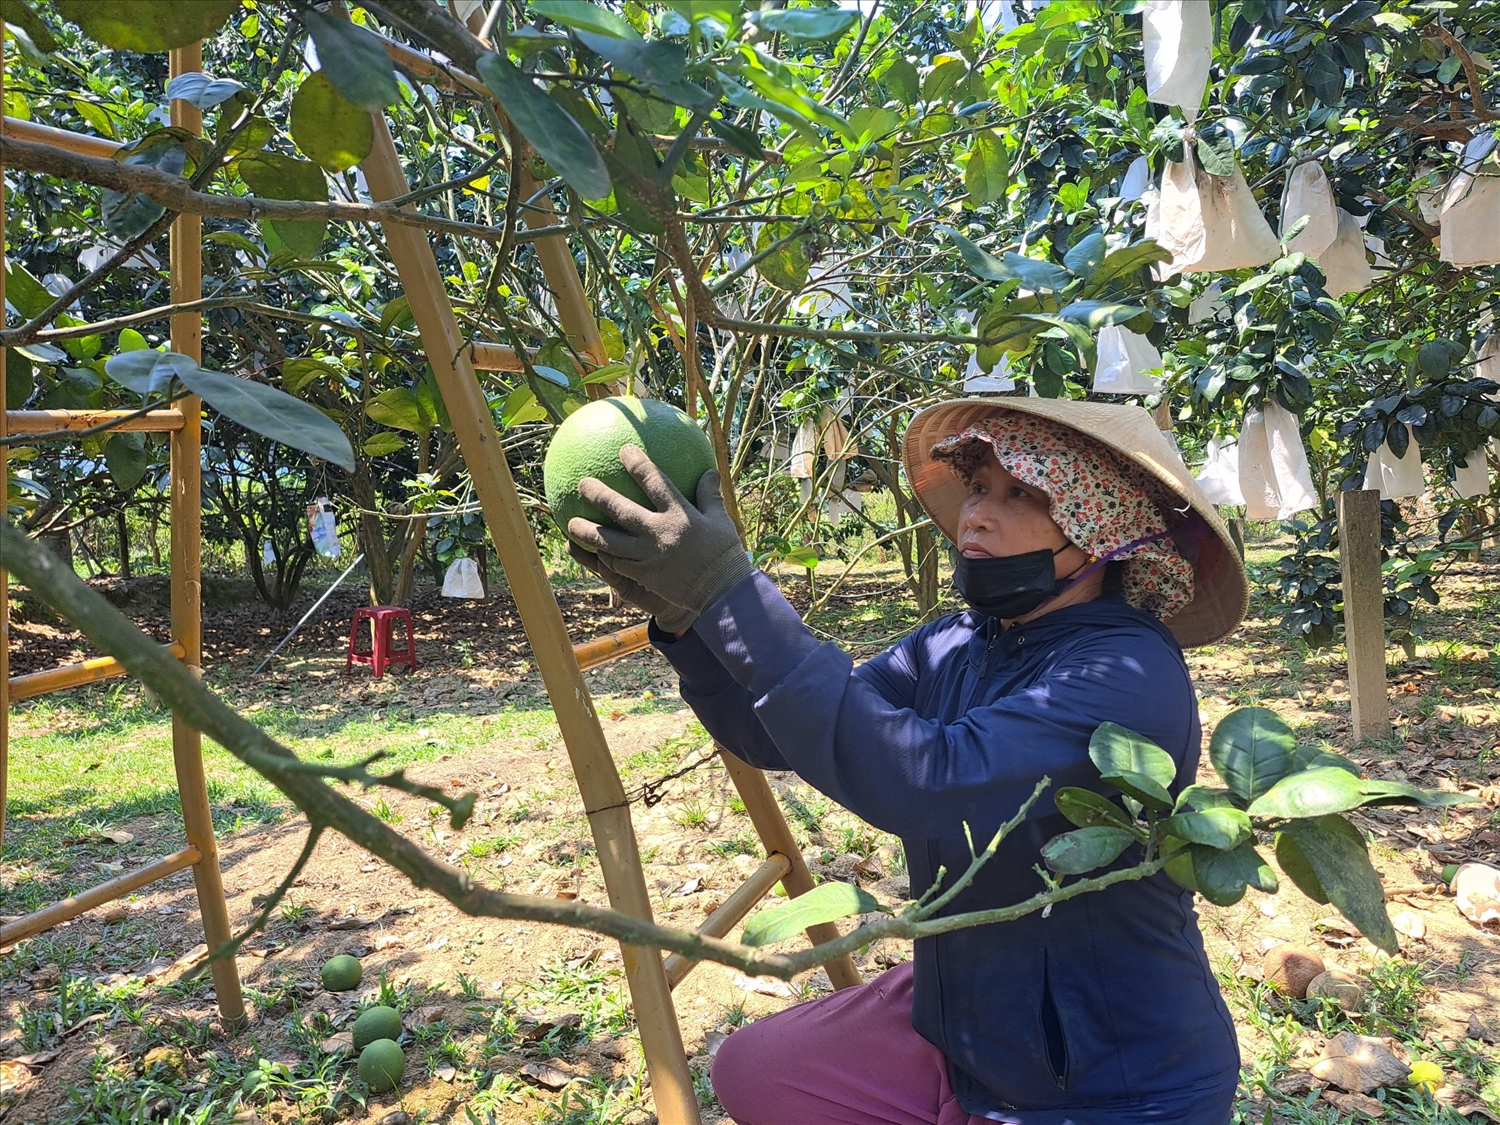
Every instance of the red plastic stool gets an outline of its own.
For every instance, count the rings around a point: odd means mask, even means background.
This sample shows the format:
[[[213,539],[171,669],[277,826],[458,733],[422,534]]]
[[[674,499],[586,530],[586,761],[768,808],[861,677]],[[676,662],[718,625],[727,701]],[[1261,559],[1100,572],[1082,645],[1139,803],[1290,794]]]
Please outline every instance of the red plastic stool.
[[[378,606],[356,608],[352,620],[346,662],[346,674],[350,671],[354,663],[368,664],[372,666],[374,678],[381,678],[386,668],[393,664],[405,663],[414,671],[417,666],[411,614],[407,608]],[[366,651],[357,647],[361,624],[368,619],[373,625],[373,649]],[[406,641],[404,650],[395,650],[392,645],[393,630],[397,621],[404,624]]]

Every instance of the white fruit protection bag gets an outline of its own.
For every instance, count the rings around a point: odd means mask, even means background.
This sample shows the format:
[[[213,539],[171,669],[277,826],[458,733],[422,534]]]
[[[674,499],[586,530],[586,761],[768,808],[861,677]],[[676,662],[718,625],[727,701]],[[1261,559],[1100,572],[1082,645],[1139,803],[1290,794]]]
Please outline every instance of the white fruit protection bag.
[[[1426,488],[1420,449],[1407,426],[1408,444],[1405,455],[1398,457],[1387,442],[1382,444],[1369,458],[1363,485],[1366,490],[1379,490],[1382,499],[1398,499],[1422,495]]]
[[[1315,259],[1331,246],[1338,234],[1339,218],[1331,185],[1322,166],[1313,160],[1295,166],[1288,176],[1283,195],[1281,209],[1280,235],[1285,240],[1290,229],[1303,218],[1307,220],[1301,231],[1286,243],[1287,253],[1299,252]]]
[[[1486,447],[1482,446],[1464,455],[1465,466],[1455,466],[1454,488],[1460,499],[1471,499],[1489,495],[1490,485]]]
[[[1098,393],[1121,394],[1155,394],[1161,390],[1161,378],[1146,373],[1161,370],[1162,356],[1146,337],[1118,325],[1110,325],[1099,330],[1093,390]]]
[[[1316,260],[1326,277],[1325,287],[1330,296],[1337,297],[1368,288],[1373,280],[1373,274],[1367,254],[1364,234],[1357,218],[1343,209],[1338,209],[1338,233],[1336,239]]]
[[[1459,169],[1449,183],[1440,216],[1441,238],[1440,259],[1456,266],[1470,267],[1500,264],[1500,164],[1491,158],[1497,143],[1496,135],[1492,132],[1476,135],[1465,147]]]
[[[1002,354],[990,373],[985,373],[977,361],[977,350],[969,354],[968,363],[963,380],[963,389],[966,394],[1000,393],[1014,390],[1016,386],[1015,380],[1009,377],[1009,354]]]
[[[1212,6],[1204,0],[1149,0],[1143,14],[1143,42],[1145,59],[1147,96],[1150,101],[1181,107],[1188,122],[1194,121],[1200,109],[1212,60]]]
[[[1240,488],[1246,504],[1246,519],[1286,519],[1298,512],[1318,507],[1320,502],[1313,487],[1309,465],[1300,435],[1297,417],[1272,399],[1260,410],[1247,412],[1238,443]]]
[[[454,598],[482,599],[486,596],[476,562],[471,558],[466,556],[455,560],[446,570],[441,593],[443,597]]]
[[[787,471],[791,477],[810,480],[814,474],[818,433],[818,424],[812,421],[804,421],[799,426],[793,439]]]
[[[1280,243],[1262,214],[1238,164],[1229,177],[1215,176],[1199,168],[1192,142],[1187,143],[1184,162],[1167,164],[1158,194],[1148,208],[1145,233],[1173,255],[1169,263],[1160,263],[1153,269],[1159,281],[1173,274],[1223,271],[1263,265],[1280,257]]]
[[[1240,506],[1245,504],[1245,498],[1239,483],[1239,449],[1237,441],[1233,439],[1210,438],[1207,444],[1205,464],[1195,479],[1208,499],[1214,504]]]

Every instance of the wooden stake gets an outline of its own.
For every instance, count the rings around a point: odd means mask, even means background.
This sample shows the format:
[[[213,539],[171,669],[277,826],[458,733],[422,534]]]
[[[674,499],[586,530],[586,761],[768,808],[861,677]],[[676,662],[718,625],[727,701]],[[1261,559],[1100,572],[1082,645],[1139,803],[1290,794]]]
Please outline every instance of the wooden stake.
[[[173,639],[184,649],[184,662],[201,675],[201,399],[189,396],[176,402],[185,424],[170,437],[171,580],[171,611]],[[202,758],[202,734],[173,713],[173,756],[187,839],[201,856],[192,869],[206,940],[210,953],[229,943],[233,937],[225,899]],[[184,213],[173,222],[170,234],[171,297],[174,304],[201,298],[201,219]],[[219,1010],[225,1020],[237,1023],[244,1018],[245,1009],[235,959],[229,956],[213,959],[211,969]],[[175,314],[171,321],[172,350],[201,361],[202,320],[198,312]],[[201,42],[170,52],[170,76],[202,71]],[[200,134],[201,111],[179,98],[171,103],[172,125]]]
[[[488,402],[481,391],[431,247],[422,231],[391,223],[385,227],[386,239],[444,400],[534,656],[549,694],[584,802],[612,908],[640,918],[651,919],[651,905],[625,795],[513,481]],[[622,956],[639,1027],[658,1117],[662,1125],[696,1125],[701,1118],[660,953],[650,949],[623,945]],[[362,167],[373,199],[385,201],[407,193],[410,187],[383,115],[373,115],[375,145]]]
[[[566,239],[550,237],[533,244],[548,283],[554,291],[558,317],[573,347],[596,368],[608,362],[598,325],[590,307]],[[528,229],[539,229],[557,225],[556,213],[549,196],[544,193],[520,213]],[[535,195],[540,186],[524,167],[525,157],[517,184],[523,201]]]
[[[1357,490],[1338,493],[1338,508],[1346,648],[1354,739],[1388,737],[1390,730],[1386,677],[1384,618],[1380,549],[1381,508],[1378,490]]]
[[[4,834],[8,793],[8,757],[10,700],[9,689],[9,587],[8,572],[0,568],[0,855],[3,855]],[[4,191],[0,189],[0,329],[6,325],[5,295],[6,257]],[[0,348],[0,438],[8,435],[7,389],[5,359],[9,349]],[[8,494],[8,446],[0,444],[0,481]],[[0,52],[0,105],[4,102],[5,72],[3,52]],[[0,164],[0,184],[4,183],[4,168]],[[5,131],[8,123],[0,122],[0,133]]]
[[[781,881],[791,899],[811,890],[815,885],[810,871],[763,773],[719,746],[720,756],[768,853],[785,855],[791,862],[790,869]],[[862,983],[861,975],[848,954],[824,964],[831,982],[837,990]],[[842,936],[836,923],[824,923],[807,928],[806,933],[814,945]]]

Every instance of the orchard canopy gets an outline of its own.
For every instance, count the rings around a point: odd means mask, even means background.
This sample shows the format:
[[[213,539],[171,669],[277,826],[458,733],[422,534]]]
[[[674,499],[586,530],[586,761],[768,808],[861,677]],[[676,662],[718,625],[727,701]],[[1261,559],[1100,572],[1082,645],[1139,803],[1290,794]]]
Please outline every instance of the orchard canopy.
[[[371,0],[360,7],[278,0],[6,0],[5,115],[118,143],[114,156],[72,155],[6,136],[8,408],[141,408],[197,392],[211,407],[205,466],[206,534],[236,544],[270,602],[288,605],[312,552],[301,512],[328,494],[370,561],[373,596],[385,603],[405,597],[419,552],[441,564],[484,540],[448,415],[384,244],[360,165],[372,148],[371,110],[385,113],[412,186],[403,220],[427,229],[467,338],[516,349],[523,371],[481,375],[505,448],[543,534],[540,457],[555,424],[604,388],[649,394],[683,405],[707,430],[739,500],[735,512],[757,557],[808,563],[870,533],[899,545],[923,611],[937,605],[936,538],[908,493],[896,453],[913,409],[961,393],[1113,396],[1155,409],[1218,500],[1260,520],[1300,517],[1298,550],[1281,565],[1291,622],[1314,642],[1330,638],[1340,602],[1329,546],[1331,498],[1341,487],[1378,486],[1387,499],[1388,613],[1400,627],[1430,585],[1437,553],[1413,547],[1481,527],[1495,492],[1484,452],[1500,431],[1494,264],[1500,260],[1500,0],[1022,0],[802,3]],[[10,510],[40,535],[160,499],[167,447],[156,436],[104,430],[72,445],[11,446]],[[204,215],[204,354],[200,365],[164,351],[169,309],[165,228],[178,210]],[[539,262],[566,242],[601,328],[596,347],[565,332]],[[203,39],[205,72],[167,80],[166,49]],[[204,111],[202,137],[169,125],[174,98]],[[874,515],[858,502],[873,487],[895,498]],[[566,239],[533,237],[547,223],[564,224]]]

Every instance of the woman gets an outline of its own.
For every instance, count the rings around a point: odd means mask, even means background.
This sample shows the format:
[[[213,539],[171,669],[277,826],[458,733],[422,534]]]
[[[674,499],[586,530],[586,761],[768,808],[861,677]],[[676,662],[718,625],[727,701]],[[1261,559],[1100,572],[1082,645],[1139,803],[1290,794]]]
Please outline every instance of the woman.
[[[617,527],[575,519],[568,528],[581,560],[655,618],[654,641],[679,672],[683,697],[722,746],[760,768],[792,771],[876,827],[902,836],[914,895],[969,866],[965,826],[984,841],[1048,775],[1053,786],[945,914],[1014,904],[1043,889],[1035,869],[1043,843],[1069,827],[1050,799],[1064,785],[1110,793],[1087,756],[1090,735],[1107,720],[1145,735],[1175,758],[1177,791],[1193,781],[1201,748],[1196,701],[1179,645],[1208,643],[1234,628],[1247,608],[1248,584],[1222,523],[1144,409],[1040,399],[956,400],[920,412],[904,438],[907,477],[929,516],[957,548],[954,583],[972,610],[935,621],[859,667],[836,644],[819,642],[766,576],[752,571],[710,473],[690,506],[635,448],[621,455],[657,510],[648,511],[592,480],[583,492]],[[960,930],[915,942],[914,959],[868,984],[794,1007],[736,1031],[720,1048],[711,1077],[721,1102],[739,1125],[950,1125],[987,1120],[1036,1125],[1225,1125],[1239,1072],[1235,1031],[1206,959],[1190,894],[1160,874],[1073,899],[1015,922]]]

